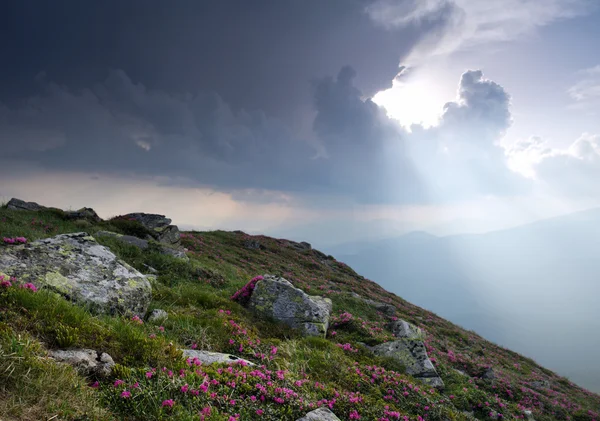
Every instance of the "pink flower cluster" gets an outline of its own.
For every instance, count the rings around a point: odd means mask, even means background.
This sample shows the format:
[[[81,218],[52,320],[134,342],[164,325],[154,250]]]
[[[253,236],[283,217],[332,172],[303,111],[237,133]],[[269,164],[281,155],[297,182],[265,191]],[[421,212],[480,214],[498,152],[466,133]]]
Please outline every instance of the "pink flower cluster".
[[[230,299],[234,301],[240,302],[242,304],[246,304],[253,292],[258,281],[263,280],[263,276],[259,275],[251,280],[243,287],[232,295]]]
[[[0,287],[4,288],[8,288],[13,286],[13,283],[17,283],[17,279],[15,277],[11,277],[9,278],[3,275],[0,275]],[[22,289],[27,289],[33,292],[37,292],[37,287],[32,283],[25,283],[18,286]]]
[[[4,237],[2,241],[6,244],[23,244],[27,243],[27,239],[24,237],[13,237],[15,238]]]

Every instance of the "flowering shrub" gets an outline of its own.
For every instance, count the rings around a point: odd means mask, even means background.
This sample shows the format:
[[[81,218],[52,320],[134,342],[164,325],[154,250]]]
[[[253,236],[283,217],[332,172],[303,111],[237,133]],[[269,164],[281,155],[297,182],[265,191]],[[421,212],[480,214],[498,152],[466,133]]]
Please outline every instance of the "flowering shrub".
[[[27,239],[24,237],[17,237],[11,238],[7,237],[3,237],[3,242],[6,244],[23,244],[27,243]]]
[[[231,300],[236,301],[243,305],[247,304],[253,292],[258,281],[263,280],[263,276],[258,275],[251,280],[243,287],[237,291],[231,296]]]

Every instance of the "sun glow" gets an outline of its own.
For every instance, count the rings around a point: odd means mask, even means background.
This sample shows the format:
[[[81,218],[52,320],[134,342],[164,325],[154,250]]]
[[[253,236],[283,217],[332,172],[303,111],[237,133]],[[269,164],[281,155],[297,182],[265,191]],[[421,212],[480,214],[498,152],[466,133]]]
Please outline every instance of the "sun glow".
[[[372,99],[375,103],[385,108],[389,116],[399,121],[404,127],[409,128],[413,124],[419,124],[425,127],[429,127],[434,126],[438,123],[445,101],[435,89],[435,83],[431,80],[427,78],[415,78],[408,76],[402,78],[402,74],[393,81],[393,86],[386,90],[378,92]]]

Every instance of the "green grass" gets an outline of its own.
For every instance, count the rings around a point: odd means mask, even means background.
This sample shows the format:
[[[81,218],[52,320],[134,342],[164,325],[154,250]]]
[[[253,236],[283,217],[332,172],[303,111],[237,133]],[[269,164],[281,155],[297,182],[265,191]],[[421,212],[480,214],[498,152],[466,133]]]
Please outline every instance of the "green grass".
[[[359,411],[363,420],[377,420],[390,410],[389,421],[396,420],[394,412],[415,421],[420,416],[428,421],[468,419],[462,411],[472,412],[482,420],[491,411],[503,412],[505,419],[523,415],[518,405],[532,406],[536,421],[567,419],[586,421],[598,420],[599,398],[524,357],[490,342],[408,302],[355,273],[351,268],[313,250],[298,252],[279,240],[261,236],[255,237],[265,249],[251,250],[244,248],[244,234],[218,231],[187,233],[182,240],[191,261],[187,262],[160,254],[153,246],[144,251],[113,238],[102,237],[98,241],[144,274],[152,267],[158,271],[153,287],[151,309],[160,308],[170,313],[166,321],[139,324],[127,318],[94,315],[48,291],[33,292],[17,288],[0,289],[0,421],[41,419],[92,420],[116,419],[137,420],[199,420],[199,411],[211,409],[206,421],[226,421],[237,412],[243,420],[295,420],[307,412],[306,404],[335,399],[334,411],[342,419],[349,419],[353,411]],[[255,276],[267,273],[280,275],[308,293],[332,298],[334,314],[327,338],[307,338],[277,322],[258,318],[229,297]],[[374,357],[360,343],[372,345],[393,339],[385,327],[390,319],[350,293],[396,306],[396,316],[421,326],[428,351],[447,387],[443,392],[431,391],[417,380],[405,374],[405,367],[394,360]],[[0,208],[0,238],[22,236],[31,241],[61,233],[106,230],[132,235],[145,235],[143,228],[131,221],[114,220],[97,223],[68,221],[60,211],[22,212]],[[111,379],[101,381],[98,390],[87,386],[93,379],[84,379],[70,368],[43,358],[45,349],[80,347],[108,352],[118,364]],[[236,367],[231,372],[214,367],[188,367],[177,349],[194,348],[231,353],[255,362],[260,368]],[[181,392],[181,387],[201,388],[205,377],[219,382],[210,386],[216,397],[203,393],[196,397]],[[552,391],[531,391],[523,385],[534,379],[550,380]],[[500,375],[494,384],[474,377],[491,365]],[[254,402],[249,397],[257,394],[257,384],[267,387],[267,402]],[[298,396],[287,396],[284,403],[275,402],[283,390],[292,390]],[[174,408],[162,407],[163,400],[174,399]],[[269,377],[270,385],[256,374],[256,369]],[[349,343],[354,351],[344,350],[338,345]],[[150,368],[158,369],[151,379],[146,378]],[[351,313],[351,319],[341,317],[342,313]],[[125,382],[114,387],[115,379]],[[126,390],[132,397],[121,397]]]

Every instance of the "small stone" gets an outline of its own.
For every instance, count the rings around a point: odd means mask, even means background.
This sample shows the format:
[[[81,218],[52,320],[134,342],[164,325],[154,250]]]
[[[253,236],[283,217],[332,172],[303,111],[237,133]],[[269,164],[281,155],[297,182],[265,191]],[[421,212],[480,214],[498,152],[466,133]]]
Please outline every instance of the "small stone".
[[[237,363],[244,363],[250,366],[254,366],[255,364],[249,361],[236,356],[230,354],[207,351],[187,349],[183,349],[182,351],[185,358],[196,359],[200,361],[205,365],[216,364],[227,364],[229,365]]]
[[[168,316],[168,314],[165,310],[159,309],[154,309],[149,313],[147,317],[147,321],[153,323],[167,320]]]
[[[89,349],[72,349],[68,350],[55,350],[47,351],[50,357],[59,362],[67,363],[72,366],[80,373],[85,376],[91,377],[104,378],[109,377],[115,364],[112,358],[109,354]]]
[[[341,421],[334,413],[327,408],[322,407],[308,413],[303,417],[295,421]]]

